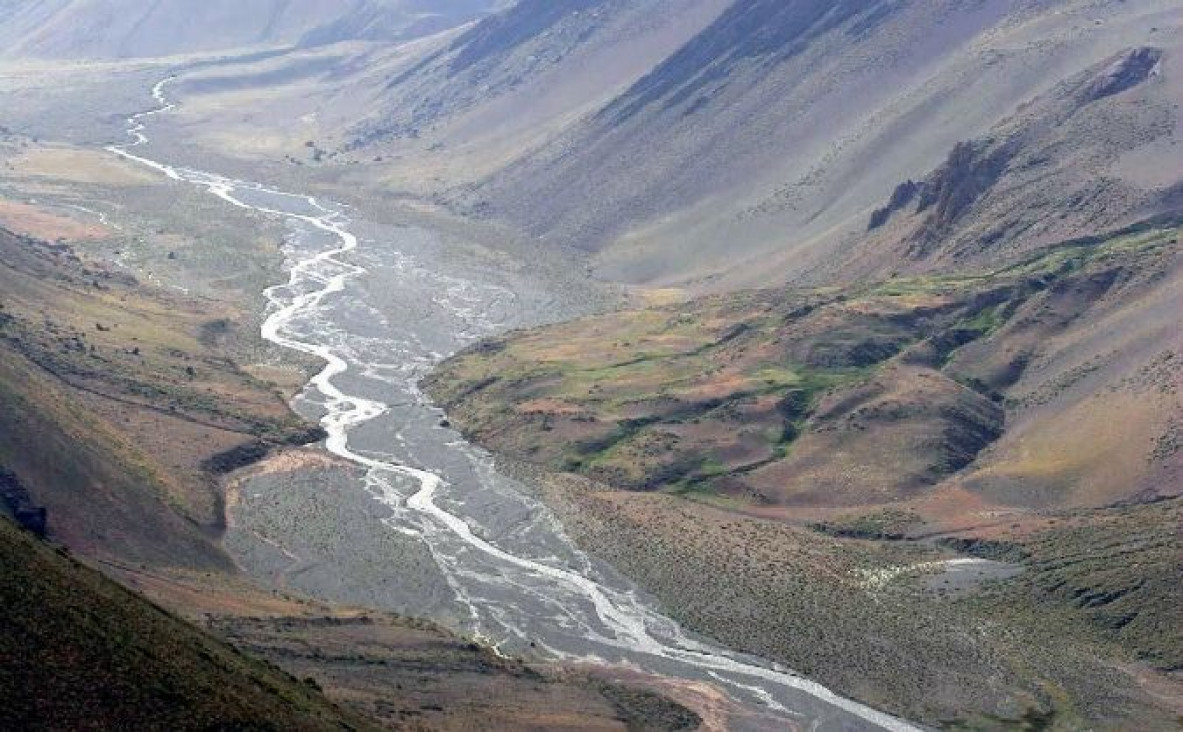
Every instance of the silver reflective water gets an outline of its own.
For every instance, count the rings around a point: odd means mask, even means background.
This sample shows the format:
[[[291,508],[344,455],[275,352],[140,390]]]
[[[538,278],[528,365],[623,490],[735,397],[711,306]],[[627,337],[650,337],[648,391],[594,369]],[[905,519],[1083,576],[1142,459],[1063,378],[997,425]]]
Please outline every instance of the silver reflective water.
[[[146,121],[176,108],[165,95],[171,78],[158,83],[152,91],[159,108],[129,118],[129,144],[109,146],[109,151],[176,181],[200,186],[232,206],[279,217],[295,229],[287,245],[289,280],[266,291],[270,305],[261,336],[274,344],[324,360],[325,366],[308,384],[295,406],[318,417],[327,434],[326,449],[364,469],[363,488],[393,512],[384,522],[390,529],[424,542],[463,609],[462,628],[503,653],[528,653],[562,662],[616,665],[649,673],[716,684],[739,700],[765,710],[754,725],[770,728],[911,730],[910,724],[844,698],[777,665],[744,656],[693,638],[652,606],[629,583],[577,550],[545,507],[523,494],[518,484],[497,474],[490,457],[439,425],[439,414],[416,389],[419,379],[448,352],[507,327],[520,294],[511,287],[433,270],[407,253],[389,252],[381,265],[384,289],[415,285],[414,291],[432,293],[414,303],[416,321],[433,320],[433,332],[402,327],[366,304],[363,283],[378,263],[368,260],[352,223],[339,206],[208,172],[165,164],[139,153],[148,143]],[[358,309],[367,310],[365,318],[345,317]]]

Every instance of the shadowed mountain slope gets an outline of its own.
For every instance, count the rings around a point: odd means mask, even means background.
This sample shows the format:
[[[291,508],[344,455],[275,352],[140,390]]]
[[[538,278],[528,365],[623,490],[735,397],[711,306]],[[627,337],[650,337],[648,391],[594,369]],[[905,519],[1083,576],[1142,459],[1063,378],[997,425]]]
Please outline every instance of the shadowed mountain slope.
[[[589,2],[528,0],[481,22],[412,61],[358,84],[359,88],[373,87],[370,109],[360,123],[351,126],[348,147],[399,156],[409,153],[417,160],[446,157],[455,161],[447,179],[465,184],[500,167],[581,117],[604,105],[693,36],[727,5],[728,0],[596,0]]]

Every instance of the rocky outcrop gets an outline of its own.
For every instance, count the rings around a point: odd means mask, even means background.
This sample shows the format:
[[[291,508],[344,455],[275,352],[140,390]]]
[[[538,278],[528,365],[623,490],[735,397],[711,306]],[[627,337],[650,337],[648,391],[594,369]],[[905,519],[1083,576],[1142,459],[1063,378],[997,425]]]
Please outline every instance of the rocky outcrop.
[[[212,475],[225,475],[250,466],[262,460],[277,448],[309,445],[327,438],[327,432],[319,426],[309,426],[295,429],[275,440],[253,440],[213,455],[202,462],[201,468]]]
[[[1135,181],[1123,182],[1117,162],[1122,155],[1170,134],[1172,112],[1159,102],[1143,103],[1136,98],[1117,97],[1157,75],[1164,51],[1152,47],[1128,49],[1067,79],[1048,92],[1023,105],[984,136],[954,144],[942,164],[920,181],[908,179],[896,186],[887,202],[871,214],[866,231],[882,252],[887,240],[899,246],[899,257],[914,261],[934,260],[946,255],[965,258],[1025,247],[1024,241],[1045,243],[1079,236],[1118,222],[1139,208],[1148,212],[1177,205],[1175,188],[1141,191]]]
[[[868,231],[872,231],[881,227],[887,223],[893,214],[904,209],[913,202],[916,197],[922,190],[924,184],[908,179],[896,187],[886,205],[876,210],[872,213],[868,227]]]
[[[1087,102],[1094,101],[1126,91],[1144,82],[1154,74],[1162,57],[1162,50],[1150,47],[1140,47],[1126,52],[1116,59],[1085,88],[1083,100]]]
[[[266,457],[271,450],[271,446],[262,441],[255,441],[240,445],[212,456],[202,463],[202,468],[208,472],[217,475],[225,475],[254,464]]]
[[[935,540],[935,544],[968,556],[996,561],[1017,563],[1025,561],[1031,554],[1019,544],[1011,541],[992,540],[973,537],[946,537]]]
[[[922,187],[917,212],[933,211],[919,234],[920,239],[936,238],[956,224],[967,211],[998,182],[1016,151],[1017,143],[1010,141],[997,145],[991,139],[981,142],[963,142],[954,146],[945,163]]]
[[[28,491],[15,474],[0,466],[0,505],[14,520],[21,527],[40,537],[46,537],[48,528],[47,521],[47,510],[43,507],[36,505]]]

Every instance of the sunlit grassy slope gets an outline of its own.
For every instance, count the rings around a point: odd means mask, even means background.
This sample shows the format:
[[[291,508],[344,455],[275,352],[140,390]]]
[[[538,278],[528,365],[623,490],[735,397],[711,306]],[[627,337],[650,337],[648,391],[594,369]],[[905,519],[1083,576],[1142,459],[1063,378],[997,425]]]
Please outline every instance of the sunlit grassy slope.
[[[1148,296],[1173,265],[1178,251],[1175,226],[1156,223],[1109,237],[1066,243],[1001,270],[954,276],[894,279],[848,289],[776,290],[721,296],[658,308],[621,312],[489,341],[446,363],[426,386],[467,433],[511,455],[556,469],[577,472],[618,487],[724,496],[754,505],[867,505],[912,498],[974,462],[980,453],[1004,435],[1008,415],[1023,407],[1011,393],[1047,343],[1089,326],[1090,319]]]

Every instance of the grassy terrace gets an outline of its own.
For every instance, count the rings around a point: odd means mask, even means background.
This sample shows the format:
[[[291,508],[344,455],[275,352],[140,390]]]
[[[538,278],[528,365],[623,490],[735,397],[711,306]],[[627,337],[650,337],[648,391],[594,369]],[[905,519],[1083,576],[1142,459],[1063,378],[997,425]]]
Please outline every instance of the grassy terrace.
[[[956,353],[967,344],[990,339],[1002,349],[1037,337],[1030,318],[1015,319],[1022,308],[1120,278],[1139,263],[1160,260],[1174,250],[1178,229],[1166,226],[1122,233],[1108,240],[1071,242],[1002,270],[969,276],[900,278],[843,292],[788,290],[751,292],[650,309],[621,312],[519,334],[481,345],[448,362],[426,383],[429,390],[476,439],[517,457],[556,469],[577,472],[619,487],[721,497],[758,504],[816,500],[793,483],[792,472],[848,492],[888,480],[888,497],[906,495],[964,466],[1001,432],[1001,395],[1015,375],[983,372],[977,364],[957,362]],[[870,431],[877,427],[896,427],[908,443],[890,444]],[[889,460],[894,477],[859,462]],[[842,447],[862,442],[861,456],[846,454]],[[828,452],[832,465],[817,464]]]

